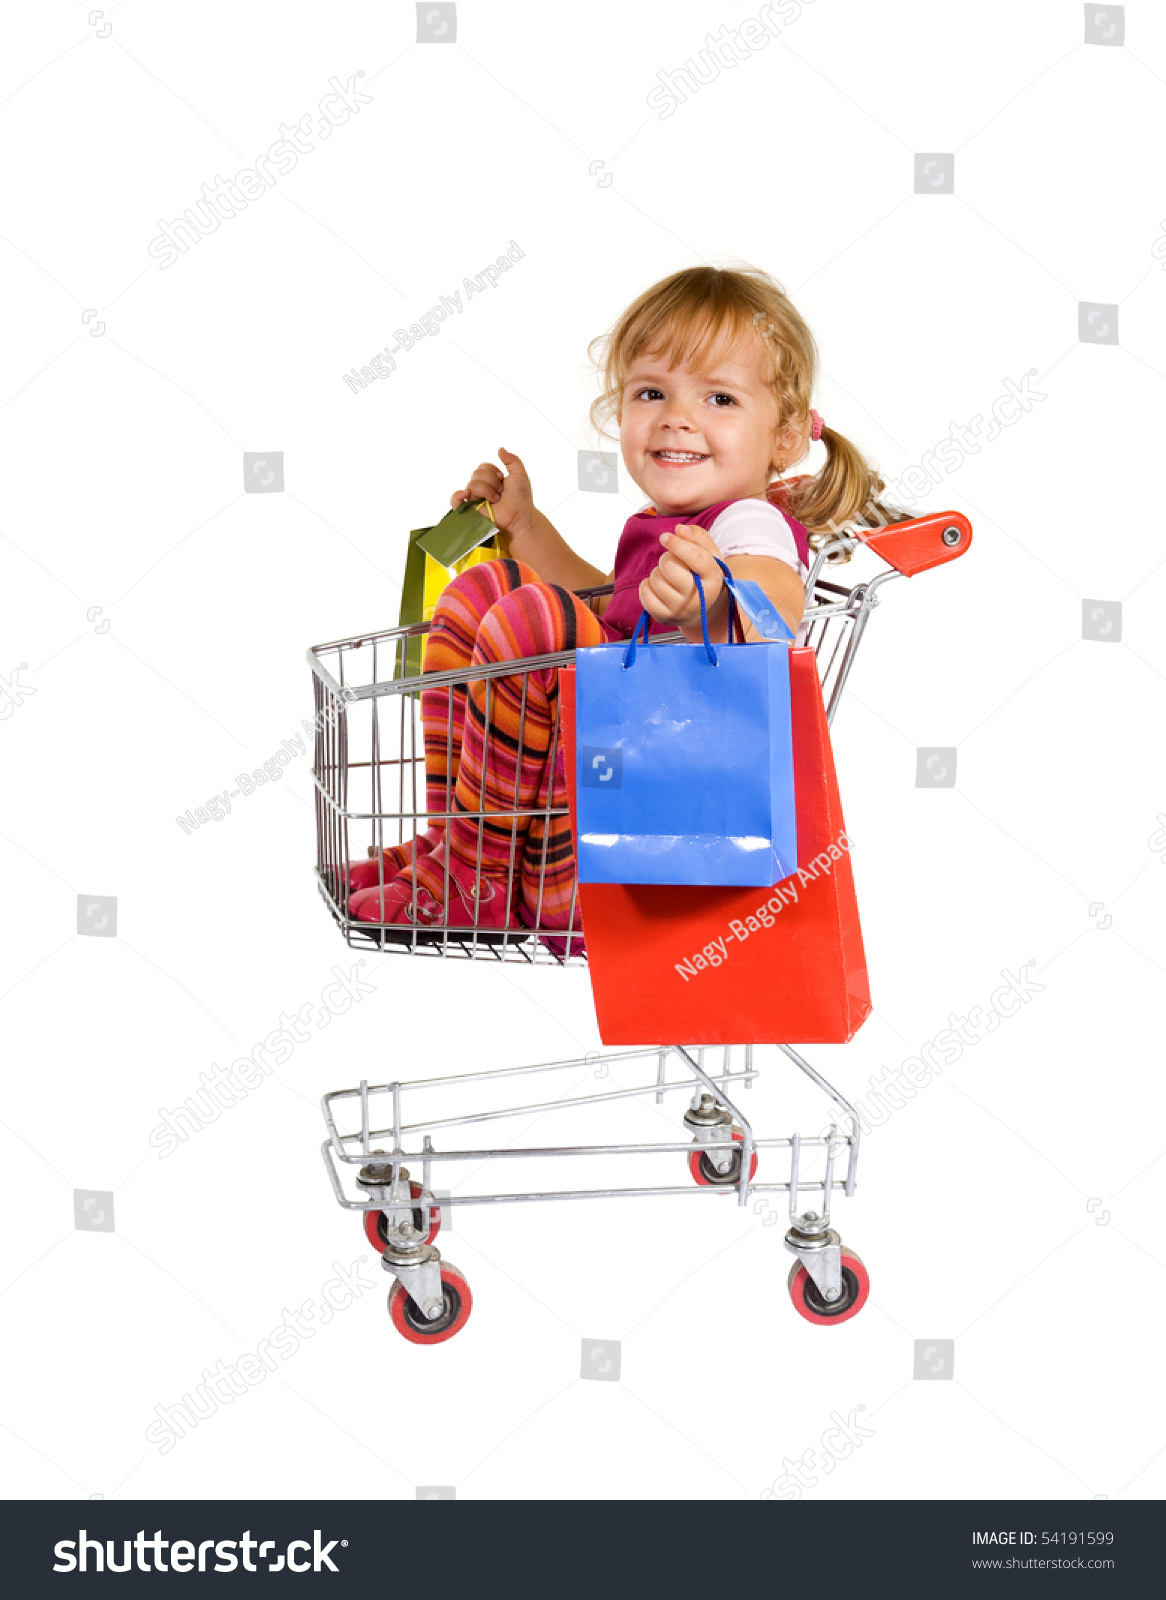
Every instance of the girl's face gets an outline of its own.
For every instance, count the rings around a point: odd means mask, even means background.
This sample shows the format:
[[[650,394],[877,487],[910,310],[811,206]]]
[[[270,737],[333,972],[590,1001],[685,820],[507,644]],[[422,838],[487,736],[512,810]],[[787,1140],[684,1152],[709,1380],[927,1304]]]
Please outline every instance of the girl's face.
[[[779,445],[777,402],[767,381],[768,371],[758,340],[714,353],[702,371],[685,364],[669,370],[661,353],[643,353],[631,364],[622,393],[619,418],[621,448],[626,470],[662,516],[695,513],[719,501],[764,496]]]

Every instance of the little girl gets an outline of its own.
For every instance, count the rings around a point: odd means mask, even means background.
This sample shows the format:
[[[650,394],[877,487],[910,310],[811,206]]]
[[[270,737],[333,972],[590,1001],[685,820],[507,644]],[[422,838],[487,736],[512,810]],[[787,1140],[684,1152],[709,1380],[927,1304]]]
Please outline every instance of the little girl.
[[[658,627],[700,640],[700,607],[693,574],[703,582],[711,638],[726,639],[729,599],[715,560],[722,557],[735,577],[758,582],[795,633],[801,621],[811,549],[847,522],[879,510],[883,482],[852,445],[810,408],[818,352],[806,324],[775,282],[761,271],[695,267],[676,273],[645,291],[598,341],[605,388],[590,410],[596,427],[615,416],[625,470],[650,502],[626,522],[610,574],[583,560],[534,504],[527,472],[516,454],[499,449],[505,471],[483,462],[450,504],[485,498],[508,539],[509,556],[474,566],[450,583],[438,603],[425,649],[424,672],[442,672],[629,638],[643,609]],[[562,745],[556,741],[557,671],[544,671],[490,679],[488,727],[486,680],[422,692],[428,812],[454,814],[413,839],[351,869],[351,910],[361,920],[421,929],[427,926],[568,929],[576,870],[568,821],[515,815],[566,805]],[[822,473],[773,483],[820,438],[826,447]],[[586,604],[573,591],[609,583],[615,593]],[[484,824],[457,814],[489,812]]]

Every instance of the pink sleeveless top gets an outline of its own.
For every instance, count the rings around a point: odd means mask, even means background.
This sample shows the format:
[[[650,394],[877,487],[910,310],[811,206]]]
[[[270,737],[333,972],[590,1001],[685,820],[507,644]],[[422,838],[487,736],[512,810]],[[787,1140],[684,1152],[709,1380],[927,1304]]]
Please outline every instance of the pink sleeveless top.
[[[664,551],[658,540],[661,533],[674,530],[678,525],[697,525],[709,532],[720,513],[736,502],[729,500],[716,503],[696,514],[662,517],[652,509],[629,518],[621,535],[616,555],[614,573],[614,593],[601,621],[618,637],[630,638],[642,612],[639,596],[640,583],[655,569]],[[800,560],[809,567],[809,550],[807,529],[782,509],[782,513],[793,532]],[[651,631],[670,632],[670,626],[652,621]]]

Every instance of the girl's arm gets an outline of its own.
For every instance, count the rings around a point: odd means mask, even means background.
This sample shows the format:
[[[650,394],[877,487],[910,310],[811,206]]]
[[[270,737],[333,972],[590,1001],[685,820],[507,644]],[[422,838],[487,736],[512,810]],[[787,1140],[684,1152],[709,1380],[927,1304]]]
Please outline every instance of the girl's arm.
[[[606,574],[577,555],[545,515],[535,508],[528,475],[519,457],[502,448],[498,454],[506,469],[506,476],[491,462],[479,464],[465,489],[457,491],[451,496],[451,506],[455,507],[468,499],[485,499],[490,503],[496,523],[507,535],[510,556],[532,567],[542,581],[572,590],[601,585],[611,581],[611,574]],[[606,599],[597,602],[597,610],[606,607]]]
[[[573,550],[545,515],[532,505],[525,516],[519,515],[507,529],[510,556],[533,567],[543,582],[574,590],[610,583],[613,575],[604,573],[586,561]],[[608,596],[597,603],[605,607]]]

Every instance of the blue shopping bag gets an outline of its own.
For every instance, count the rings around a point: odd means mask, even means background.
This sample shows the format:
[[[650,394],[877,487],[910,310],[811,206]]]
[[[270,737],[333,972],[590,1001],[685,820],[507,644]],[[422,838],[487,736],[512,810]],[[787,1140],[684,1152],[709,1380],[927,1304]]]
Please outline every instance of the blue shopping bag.
[[[645,611],[630,642],[580,649],[576,662],[577,714],[576,775],[578,880],[582,883],[770,887],[788,877],[798,866],[790,706],[788,646],[794,636],[759,585],[735,579],[720,562],[730,594],[730,639],[737,604],[770,642],[710,644],[703,589],[697,577],[704,643],[647,643],[650,618]]]

